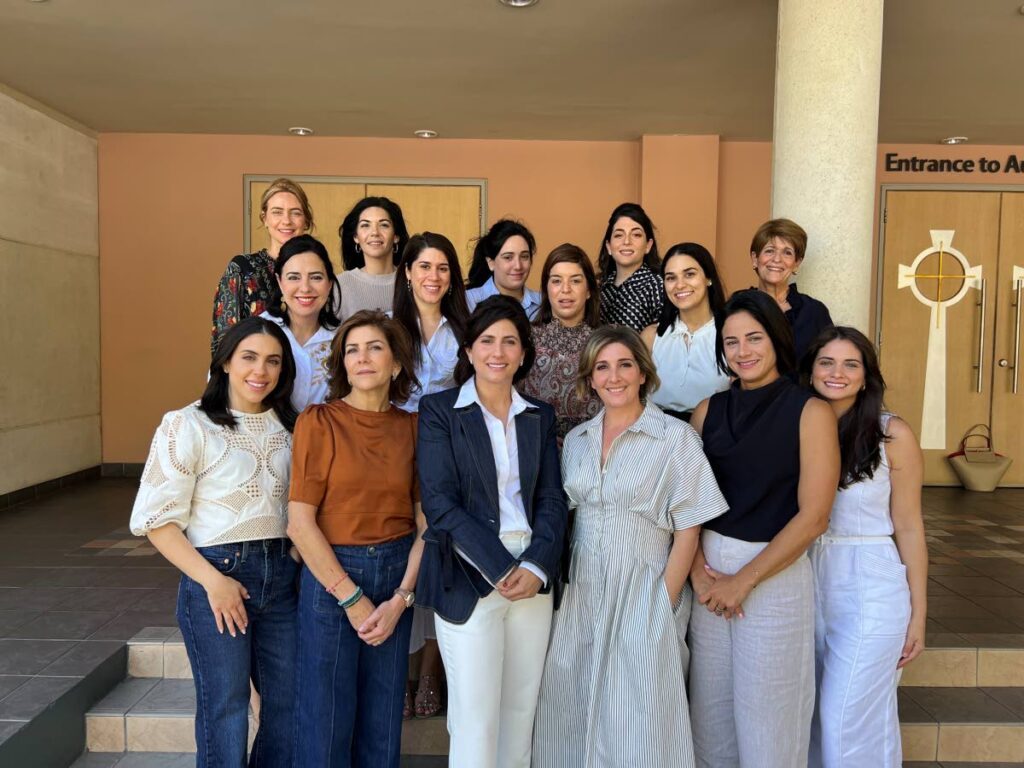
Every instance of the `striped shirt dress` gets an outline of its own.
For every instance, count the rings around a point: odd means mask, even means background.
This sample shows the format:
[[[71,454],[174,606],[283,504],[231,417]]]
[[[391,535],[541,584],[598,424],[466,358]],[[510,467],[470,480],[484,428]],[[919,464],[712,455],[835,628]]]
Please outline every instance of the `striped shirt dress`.
[[[692,527],[725,513],[727,506],[704,454],[700,438],[688,424],[671,418],[649,402],[640,418],[613,442],[604,470],[600,465],[604,410],[569,433],[563,447],[562,472],[570,507],[576,509],[568,585],[554,622],[535,721],[533,768],[691,768],[695,765],[686,691],[688,651],[684,642],[692,597],[688,582],[677,606],[670,605],[663,575],[675,531]]]

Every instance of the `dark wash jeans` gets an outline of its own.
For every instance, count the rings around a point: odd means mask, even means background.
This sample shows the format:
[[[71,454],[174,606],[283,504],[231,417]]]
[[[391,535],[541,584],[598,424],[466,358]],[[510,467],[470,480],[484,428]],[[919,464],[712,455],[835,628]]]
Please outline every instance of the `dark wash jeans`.
[[[299,594],[299,644],[296,719],[296,766],[330,766],[334,768],[399,768],[403,697],[405,692],[412,610],[405,610],[389,639],[375,648],[362,642],[335,598],[303,566]],[[334,553],[344,569],[376,606],[392,597],[406,570],[413,535],[398,540],[369,546],[333,546]]]
[[[289,542],[285,539],[271,539],[197,548],[198,552],[224,574],[240,582],[251,596],[244,601],[248,622],[246,634],[219,633],[204,587],[183,574],[179,587],[177,617],[192,668],[196,692],[196,713],[195,730],[198,768],[238,768],[246,765],[250,677],[261,696],[260,724],[248,763],[253,768],[291,768],[293,757],[292,735],[297,627],[296,612],[297,598],[295,585],[298,566],[288,554]]]

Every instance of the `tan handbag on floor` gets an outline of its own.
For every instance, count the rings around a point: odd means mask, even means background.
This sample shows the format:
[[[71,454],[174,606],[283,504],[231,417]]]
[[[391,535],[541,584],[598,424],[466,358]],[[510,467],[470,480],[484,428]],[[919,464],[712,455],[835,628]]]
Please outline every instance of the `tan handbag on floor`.
[[[995,452],[993,448],[990,427],[985,424],[976,424],[967,430],[960,442],[959,450],[947,456],[948,461],[964,486],[967,490],[986,492],[994,491],[1012,463],[1012,459]],[[975,441],[974,445],[968,444],[972,437]]]

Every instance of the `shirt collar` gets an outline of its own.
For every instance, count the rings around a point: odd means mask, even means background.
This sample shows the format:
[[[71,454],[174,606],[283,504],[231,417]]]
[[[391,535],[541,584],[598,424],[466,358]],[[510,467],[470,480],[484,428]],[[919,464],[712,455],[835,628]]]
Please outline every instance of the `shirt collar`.
[[[319,326],[317,330],[304,345],[299,345],[294,334],[285,322],[283,317],[278,317],[273,315],[268,312],[264,312],[260,316],[275,323],[284,331],[290,342],[296,345],[304,348],[327,341],[331,341],[335,335],[335,331]]]
[[[655,405],[648,399],[641,416],[624,431],[631,432],[643,432],[656,439],[664,439],[666,419],[671,418],[667,416]],[[598,414],[580,426],[581,433],[602,429],[605,412],[603,406]]]
[[[668,331],[671,335],[677,335],[681,336],[685,335],[696,336],[699,334],[707,333],[709,329],[715,329],[715,324],[714,317],[710,318],[707,322],[695,331],[690,332],[686,324],[682,320],[677,317]]]
[[[527,312],[533,307],[538,307],[541,303],[541,297],[539,292],[530,289],[524,286],[524,295],[521,304]],[[501,294],[495,283],[493,275],[477,290],[481,290],[484,298],[488,298]]]
[[[484,408],[475,385],[475,376],[467,380],[460,388],[459,394],[455,403],[455,408],[464,408],[473,404],[477,404],[483,410]],[[513,418],[528,409],[532,407],[519,393],[513,386],[511,393],[511,405],[509,416]]]

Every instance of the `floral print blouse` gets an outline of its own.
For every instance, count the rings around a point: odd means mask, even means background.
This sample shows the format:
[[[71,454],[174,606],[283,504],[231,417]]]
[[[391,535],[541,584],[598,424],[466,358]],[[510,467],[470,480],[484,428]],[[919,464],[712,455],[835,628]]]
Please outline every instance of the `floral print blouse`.
[[[558,437],[560,442],[571,429],[596,415],[600,408],[600,402],[592,390],[583,401],[577,397],[575,390],[580,355],[592,330],[585,322],[573,327],[563,326],[556,318],[550,322],[532,327],[532,336],[536,352],[535,361],[527,377],[519,386],[522,392],[552,405],[556,412]]]
[[[238,255],[230,261],[218,285],[214,301],[211,337],[211,354],[215,353],[220,338],[227,329],[241,320],[254,316],[258,316],[266,310],[275,290],[274,261],[264,248],[257,253]]]

